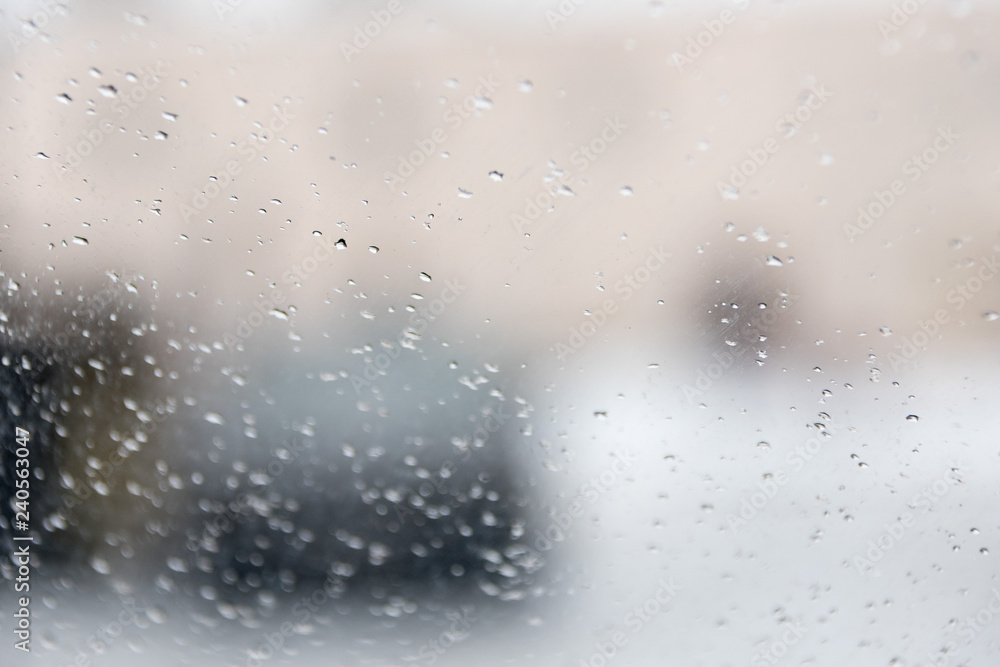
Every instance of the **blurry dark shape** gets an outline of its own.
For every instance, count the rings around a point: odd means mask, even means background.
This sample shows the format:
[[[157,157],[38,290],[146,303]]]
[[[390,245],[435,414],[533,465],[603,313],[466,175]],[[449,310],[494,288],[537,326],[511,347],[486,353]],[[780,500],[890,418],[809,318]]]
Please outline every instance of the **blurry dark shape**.
[[[455,350],[440,345],[425,354],[407,337],[348,351],[342,340],[311,348],[308,357],[261,329],[243,351],[231,351],[169,318],[157,318],[116,281],[114,291],[45,298],[8,292],[3,309],[2,421],[5,458],[11,457],[15,425],[32,432],[31,520],[41,566],[79,573],[97,573],[178,588],[194,596],[206,585],[234,597],[260,590],[291,592],[333,576],[349,591],[370,592],[372,586],[447,596],[476,589],[504,600],[526,597],[543,558],[527,545],[535,481],[528,476],[520,431],[531,410],[527,402],[505,388],[497,368],[471,365]],[[12,503],[5,503],[0,543],[10,552]],[[4,498],[12,498],[12,465],[5,465],[0,485]]]
[[[524,596],[543,560],[526,544],[534,482],[527,474],[519,431],[530,409],[524,400],[505,394],[498,374],[447,355],[458,353],[443,346],[426,353],[402,336],[397,340],[378,338],[349,354],[340,341],[304,354],[280,353],[282,342],[258,334],[247,349],[226,359],[220,372],[202,373],[202,400],[170,424],[171,440],[187,447],[185,475],[200,473],[205,478],[188,502],[184,545],[176,544],[168,556],[175,568],[208,574],[196,578],[245,592],[261,588],[291,592],[299,581],[335,577],[349,590],[368,591],[372,585],[449,595],[476,585],[491,594],[514,600]]]
[[[146,387],[152,374],[143,360],[145,339],[132,333],[148,327],[139,323],[140,302],[116,277],[100,291],[80,289],[74,294],[58,291],[54,294],[8,287],[0,302],[3,319],[0,329],[0,425],[3,435],[3,466],[0,472],[0,494],[4,499],[0,546],[8,554],[12,544],[14,431],[17,426],[30,432],[30,527],[36,541],[31,553],[43,564],[81,568],[93,557],[96,543],[118,544],[127,556],[133,549],[136,511],[142,509],[140,498],[123,505],[125,479],[142,480],[145,467],[139,454],[150,430],[126,405]]]
[[[727,253],[725,260],[716,259],[705,273],[704,287],[698,294],[698,308],[702,315],[700,319],[700,334],[712,357],[727,368],[741,369],[763,364],[769,355],[788,344],[795,334],[796,316],[793,312],[799,296],[793,292],[794,283],[792,267],[769,264],[765,255],[752,252],[759,249],[751,247],[748,251]]]

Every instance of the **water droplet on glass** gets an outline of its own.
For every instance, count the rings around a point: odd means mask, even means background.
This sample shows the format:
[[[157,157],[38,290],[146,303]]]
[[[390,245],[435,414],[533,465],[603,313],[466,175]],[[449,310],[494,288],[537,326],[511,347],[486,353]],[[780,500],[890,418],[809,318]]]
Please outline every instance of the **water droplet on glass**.
[[[911,414],[906,417],[907,422],[908,421],[915,422],[919,421],[919,417],[917,415]]]
[[[369,246],[369,250],[372,254],[376,254],[379,252],[379,248],[377,246],[371,245],[373,246]]]
[[[632,188],[628,186],[624,186],[619,190],[620,196],[633,196],[634,193]]]
[[[489,172],[489,176],[492,180],[497,182],[502,181],[503,177],[502,173],[494,170],[494,171]]]
[[[341,238],[335,243],[335,247],[338,249],[345,249],[347,248],[347,244],[345,240],[346,239]]]
[[[432,279],[430,275],[424,272],[420,272],[419,275],[420,279],[425,282],[431,282]]]
[[[1000,314],[995,311],[990,311],[983,313],[982,317],[987,321],[995,321],[1000,320]]]
[[[90,566],[97,572],[106,575],[111,572],[110,564],[105,559],[98,557],[93,557],[90,561]]]
[[[473,193],[464,189],[460,187],[458,189],[458,196],[461,198],[471,198],[473,195]]]
[[[225,425],[225,421],[223,417],[217,413],[213,412],[206,412],[204,416],[205,421],[213,424],[220,425]]]
[[[244,98],[237,96],[235,98],[234,96],[234,101],[238,107],[243,107],[247,105],[248,101]]]

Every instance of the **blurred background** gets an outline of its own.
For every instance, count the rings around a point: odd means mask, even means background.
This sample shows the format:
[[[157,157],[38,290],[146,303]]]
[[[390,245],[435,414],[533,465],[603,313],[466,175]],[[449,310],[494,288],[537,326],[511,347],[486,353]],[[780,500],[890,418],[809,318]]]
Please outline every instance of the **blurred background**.
[[[1000,394],[1000,300],[998,4],[994,2],[610,1],[514,2],[103,2],[0,2],[0,424],[2,428],[0,658],[4,665],[591,665],[991,665],[1000,655],[1000,599],[997,429],[988,407]],[[17,536],[30,536],[30,654],[16,648],[19,568]],[[30,521],[17,527],[15,428],[30,431]]]

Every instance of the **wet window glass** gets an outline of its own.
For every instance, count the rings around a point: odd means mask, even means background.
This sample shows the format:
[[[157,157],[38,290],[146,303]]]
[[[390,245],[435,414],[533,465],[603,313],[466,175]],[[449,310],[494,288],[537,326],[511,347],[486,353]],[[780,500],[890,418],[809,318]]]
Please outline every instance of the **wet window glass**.
[[[996,2],[566,1],[178,2],[15,0],[0,10],[0,665],[574,665],[895,665],[899,667],[994,664],[1000,652],[997,493],[1000,465],[991,406],[998,394],[999,261]]]

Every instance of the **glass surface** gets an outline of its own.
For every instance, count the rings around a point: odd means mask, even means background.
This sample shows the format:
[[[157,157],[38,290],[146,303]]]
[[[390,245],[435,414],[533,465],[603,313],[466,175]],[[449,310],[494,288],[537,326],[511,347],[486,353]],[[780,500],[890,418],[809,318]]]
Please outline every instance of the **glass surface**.
[[[1000,371],[998,4],[991,2],[602,1],[496,2],[33,1],[0,3],[0,428],[2,432],[0,547],[0,665],[563,665],[568,666],[989,665],[1000,657],[1000,454],[995,413]]]

